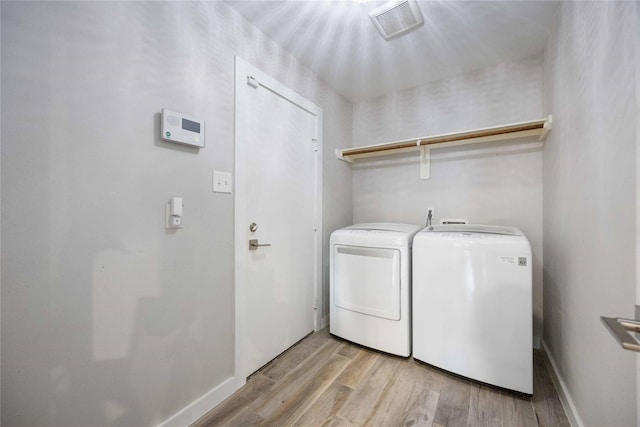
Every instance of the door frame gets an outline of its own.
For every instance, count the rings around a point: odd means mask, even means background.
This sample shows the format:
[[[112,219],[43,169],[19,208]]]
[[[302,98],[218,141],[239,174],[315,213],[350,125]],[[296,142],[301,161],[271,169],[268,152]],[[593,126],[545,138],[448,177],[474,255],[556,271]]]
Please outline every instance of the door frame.
[[[235,276],[234,280],[235,300],[235,361],[234,374],[237,388],[246,383],[246,376],[252,373],[247,371],[245,355],[245,342],[247,334],[247,310],[246,297],[248,290],[247,277],[246,273],[248,244],[246,240],[246,232],[248,221],[246,209],[247,201],[246,189],[247,177],[245,166],[239,160],[244,158],[246,147],[240,140],[243,136],[243,127],[247,125],[240,121],[238,111],[246,107],[251,100],[245,94],[244,88],[249,85],[257,90],[267,90],[287,100],[316,117],[316,135],[314,167],[314,206],[315,218],[313,284],[313,301],[309,301],[310,312],[313,316],[313,327],[316,332],[321,325],[322,307],[322,154],[322,109],[310,101],[236,55],[235,60],[235,107],[234,111],[235,125],[235,156],[234,160],[235,182],[234,213]]]
[[[635,10],[635,29],[636,41],[635,45],[636,61],[636,81],[635,112],[636,118],[635,122],[636,150],[636,160],[635,164],[636,180],[636,272],[635,319],[640,321],[640,40],[640,4],[634,2]],[[640,403],[637,402],[640,397],[640,353],[636,353],[636,416],[637,424],[640,425]]]

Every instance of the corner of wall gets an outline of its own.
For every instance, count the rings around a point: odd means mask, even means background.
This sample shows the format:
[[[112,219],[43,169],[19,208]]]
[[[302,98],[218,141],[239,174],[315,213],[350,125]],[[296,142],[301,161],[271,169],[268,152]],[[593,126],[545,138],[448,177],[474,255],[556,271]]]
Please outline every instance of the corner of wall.
[[[328,314],[324,316],[321,319],[320,325],[319,329],[322,329],[328,326],[329,324],[329,316]]]
[[[0,427],[2,424],[2,395],[1,397],[2,389],[2,364],[1,359],[2,349],[1,351],[2,346],[1,341],[2,343],[1,332],[2,328],[1,323],[1,317],[0,320]],[[0,306],[1,308],[2,292],[2,270],[1,255],[0,256]],[[2,229],[1,224],[0,227],[0,255],[2,251]],[[0,223],[2,223],[2,213],[1,197],[0,200]],[[2,186],[1,181],[2,181],[1,177],[2,173],[1,168],[1,161],[0,164],[0,195]],[[0,30],[1,30],[2,4],[0,2]],[[1,151],[2,153],[1,132],[0,134],[0,159],[2,158]],[[1,104],[0,107],[0,130],[2,129],[1,120],[2,115],[1,112]],[[1,56],[0,54],[0,82],[1,80]],[[2,99],[1,90],[2,85],[0,83],[0,100]],[[1,45],[1,31],[0,32],[0,47]]]
[[[640,319],[640,169],[640,75],[640,3],[634,2],[635,10],[636,69],[636,145],[636,241],[636,313],[635,320]],[[640,356],[636,356],[636,399],[640,399]],[[636,419],[640,425],[640,403],[636,403]]]

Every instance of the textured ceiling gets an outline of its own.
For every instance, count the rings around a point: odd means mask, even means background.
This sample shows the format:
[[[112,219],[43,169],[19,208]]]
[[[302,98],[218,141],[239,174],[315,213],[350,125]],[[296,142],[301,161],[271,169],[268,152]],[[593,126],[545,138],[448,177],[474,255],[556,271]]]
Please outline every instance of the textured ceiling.
[[[557,10],[558,3],[547,1],[418,1],[425,20],[425,24],[407,35],[386,42],[374,28],[367,13],[386,2],[322,1],[243,1],[235,0],[226,2],[250,22],[309,67],[319,76],[352,102],[361,101],[489,65],[536,55],[542,51]]]

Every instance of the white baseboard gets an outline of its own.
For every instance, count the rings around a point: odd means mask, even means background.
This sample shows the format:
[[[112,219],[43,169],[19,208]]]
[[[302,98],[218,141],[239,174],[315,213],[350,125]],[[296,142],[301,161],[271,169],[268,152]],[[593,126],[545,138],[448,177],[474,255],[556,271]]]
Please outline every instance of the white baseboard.
[[[192,424],[225,399],[234,393],[237,389],[237,384],[235,377],[231,377],[226,380],[214,388],[179,411],[168,419],[158,425],[157,427],[184,427]]]
[[[559,397],[566,414],[568,418],[569,422],[572,427],[584,427],[584,424],[578,413],[574,402],[561,375],[560,375],[555,361],[548,350],[546,343],[542,339],[542,345],[546,358],[548,368],[553,382],[558,392]]]

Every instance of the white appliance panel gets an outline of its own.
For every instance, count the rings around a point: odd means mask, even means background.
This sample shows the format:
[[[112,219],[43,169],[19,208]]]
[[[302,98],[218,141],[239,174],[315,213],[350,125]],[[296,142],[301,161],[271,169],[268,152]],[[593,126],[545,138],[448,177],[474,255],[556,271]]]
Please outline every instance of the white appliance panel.
[[[413,295],[413,350],[415,358],[449,371],[484,382],[526,393],[532,393],[532,355],[531,256],[530,247],[524,236],[517,236],[440,233],[419,233],[414,240]]]
[[[411,355],[411,306],[410,302],[411,282],[411,244],[413,237],[422,227],[415,225],[387,223],[368,223],[355,225],[332,232],[330,239],[330,329],[331,334],[374,349],[405,357]]]
[[[400,320],[400,251],[396,249],[334,245],[334,268],[333,272],[334,294],[334,303],[338,307],[369,315],[392,320]]]

